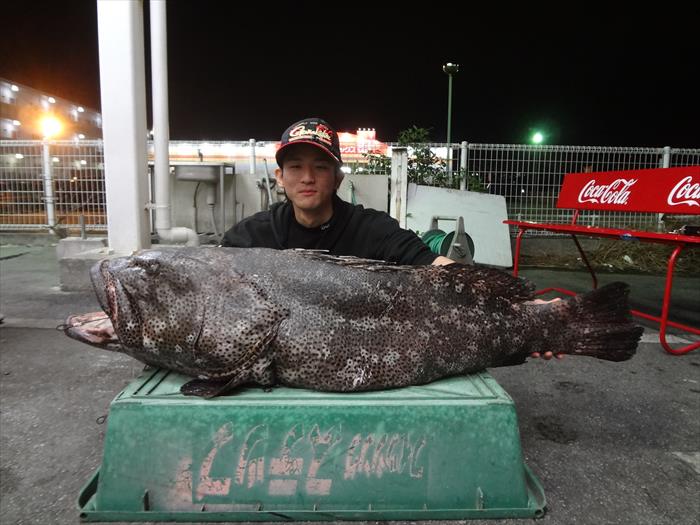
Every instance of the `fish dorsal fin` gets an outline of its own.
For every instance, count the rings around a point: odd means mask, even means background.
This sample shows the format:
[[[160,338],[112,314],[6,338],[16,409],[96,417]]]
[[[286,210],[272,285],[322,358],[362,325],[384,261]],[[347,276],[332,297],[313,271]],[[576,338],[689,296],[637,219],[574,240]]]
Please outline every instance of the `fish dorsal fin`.
[[[306,258],[323,261],[338,265],[374,271],[394,271],[413,270],[417,267],[408,265],[398,265],[386,261],[352,256],[332,255],[326,250],[292,249],[291,251]]]
[[[473,265],[465,265],[458,263],[448,265],[435,267],[437,272],[442,272],[452,280],[455,285],[462,285],[470,290],[474,296],[483,297],[487,299],[504,298],[512,302],[518,302],[534,299],[535,284],[522,278],[512,276],[511,274],[499,269],[489,267]]]

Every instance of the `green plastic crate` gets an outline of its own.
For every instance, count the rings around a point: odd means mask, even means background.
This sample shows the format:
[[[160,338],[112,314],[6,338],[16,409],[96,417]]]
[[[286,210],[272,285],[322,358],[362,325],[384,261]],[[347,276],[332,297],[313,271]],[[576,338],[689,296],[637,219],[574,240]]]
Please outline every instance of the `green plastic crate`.
[[[426,385],[386,391],[345,394],[326,393],[280,387],[268,392],[256,388],[242,389],[233,395],[208,400],[182,396],[178,388],[190,378],[160,370],[149,370],[131,383],[111,404],[102,465],[81,492],[78,503],[83,521],[162,521],[409,520],[538,517],[544,514],[545,499],[541,484],[523,463],[514,403],[489,373],[452,378]]]

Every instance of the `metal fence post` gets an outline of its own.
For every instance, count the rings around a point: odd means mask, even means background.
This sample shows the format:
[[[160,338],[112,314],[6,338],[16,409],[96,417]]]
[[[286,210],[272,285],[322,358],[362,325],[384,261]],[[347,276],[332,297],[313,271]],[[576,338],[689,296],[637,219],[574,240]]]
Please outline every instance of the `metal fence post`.
[[[670,146],[665,146],[663,149],[662,168],[669,168],[671,164],[671,159],[672,151]],[[657,216],[657,231],[663,231],[663,220],[664,214],[660,212]]]
[[[50,146],[48,140],[42,140],[43,175],[45,211],[47,219],[47,224],[49,228],[54,228],[56,225],[55,212],[55,204],[53,182],[53,172],[52,163],[50,155]]]
[[[393,147],[392,152],[391,175],[390,183],[391,187],[390,206],[390,215],[398,221],[401,228],[406,228],[406,208],[408,180],[408,155],[407,148],[403,147]]]
[[[467,171],[468,161],[468,145],[467,141],[462,141],[461,146],[460,169],[461,176],[460,185],[460,190],[467,190],[467,179],[468,175]]]
[[[670,163],[671,157],[671,147],[667,146],[663,148],[663,152],[662,167],[666,168],[670,167],[671,161]]]

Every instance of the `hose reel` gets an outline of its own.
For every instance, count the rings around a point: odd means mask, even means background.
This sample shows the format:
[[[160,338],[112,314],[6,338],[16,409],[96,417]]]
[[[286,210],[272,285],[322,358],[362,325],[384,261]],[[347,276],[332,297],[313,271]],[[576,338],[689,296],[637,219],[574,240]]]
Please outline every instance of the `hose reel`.
[[[464,264],[473,264],[473,256],[475,248],[473,240],[465,231],[463,217],[433,216],[431,220],[430,229],[422,235],[421,239],[431,250],[432,252],[449,258],[457,262]],[[440,220],[447,221],[456,221],[456,229],[451,232],[446,232],[438,228],[438,223]]]

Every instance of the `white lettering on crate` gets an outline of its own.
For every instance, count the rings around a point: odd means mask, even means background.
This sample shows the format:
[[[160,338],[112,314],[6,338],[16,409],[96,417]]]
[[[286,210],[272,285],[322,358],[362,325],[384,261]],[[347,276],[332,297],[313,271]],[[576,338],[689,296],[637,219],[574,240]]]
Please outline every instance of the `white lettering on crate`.
[[[421,453],[428,442],[424,436],[413,437],[403,433],[391,433],[343,435],[341,427],[332,426],[323,430],[316,424],[306,428],[301,424],[293,425],[277,443],[271,439],[268,425],[262,424],[247,428],[242,432],[235,432],[231,422],[221,425],[212,438],[212,447],[197,466],[188,458],[191,476],[184,477],[179,473],[179,479],[187,479],[194,501],[202,501],[208,496],[225,497],[237,490],[253,489],[257,486],[266,487],[269,495],[276,496],[290,496],[300,492],[312,496],[327,496],[331,494],[334,480],[327,473],[342,474],[344,480],[350,481],[359,478],[380,478],[389,472],[417,480],[423,478],[424,468],[421,464]],[[188,489],[182,486],[178,493],[183,493]]]

